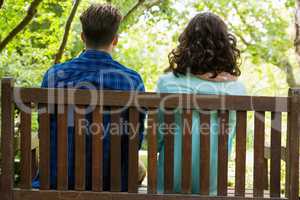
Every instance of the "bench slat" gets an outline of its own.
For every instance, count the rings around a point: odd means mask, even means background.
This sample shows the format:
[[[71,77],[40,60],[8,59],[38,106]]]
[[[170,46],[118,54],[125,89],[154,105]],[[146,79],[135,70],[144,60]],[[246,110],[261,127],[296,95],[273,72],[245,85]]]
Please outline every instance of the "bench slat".
[[[200,194],[203,195],[209,195],[210,175],[210,116],[211,116],[209,111],[204,111],[209,113],[201,113],[200,116],[200,120],[201,124],[200,125],[201,129],[200,134],[201,132],[200,139],[200,189]]]
[[[41,113],[39,115],[39,149],[40,164],[39,168],[40,178],[41,185],[40,186],[41,190],[46,190],[50,189],[50,116],[48,112],[48,108],[46,104],[42,104],[44,105],[40,105],[39,109],[41,109]]]
[[[229,119],[229,112],[227,111],[220,111],[219,114],[219,131],[220,129],[218,140],[218,195],[221,196],[227,196],[228,176],[228,131],[229,125],[228,127]]]
[[[157,127],[157,113],[154,111],[150,110],[148,116],[148,128],[147,126],[148,134],[147,132],[148,145],[148,192],[150,194],[156,194],[157,192]]]
[[[84,123],[81,121],[85,119],[85,108],[82,106],[78,106],[75,110],[75,118],[74,116],[75,122],[75,190],[81,190],[81,191],[85,190],[85,174],[86,168],[85,163],[85,155],[86,157],[85,146],[86,134],[84,131],[84,127],[81,127]]]
[[[101,111],[101,107],[100,106],[96,106],[94,111],[93,112],[92,139],[92,190],[96,192],[100,192],[103,191],[103,127],[103,115]]]
[[[243,111],[238,111],[237,114],[236,133],[237,131],[236,140],[236,163],[235,174],[236,172],[235,179],[235,196],[245,196],[245,184],[246,164],[246,149],[247,129],[247,112]]]
[[[265,134],[265,112],[255,112],[254,136],[254,185],[253,183],[254,189],[254,196],[257,197],[263,197],[264,195],[264,188],[265,182],[264,177],[264,154]]]
[[[174,168],[174,134],[173,130],[174,116],[174,111],[168,110],[164,117],[165,117],[165,123],[166,127],[164,135],[164,143],[165,143],[164,148],[165,154],[164,167],[164,189],[165,193],[172,193],[173,191]]]
[[[280,197],[280,192],[281,192],[280,188],[281,182],[280,184],[281,174],[281,137],[282,121],[282,117],[281,113],[276,112],[272,112],[271,133],[271,157],[270,178],[270,193],[271,197]]]
[[[21,178],[20,187],[23,189],[30,189],[31,187],[31,177],[32,179],[31,170],[31,111],[31,105],[30,104],[26,104],[27,109],[25,110],[21,109],[21,121],[20,125],[21,143],[21,164],[20,169],[21,167]]]
[[[192,160],[191,156],[192,152],[192,125],[192,117],[193,115],[192,110],[184,110],[183,117],[183,132],[182,151],[182,155],[184,156],[182,160],[182,193],[186,193],[187,194],[191,193],[191,188],[192,181],[191,177],[192,173],[192,168],[191,166]]]
[[[58,123],[57,130],[57,149],[58,147],[57,154],[57,189],[60,190],[67,190],[68,188],[68,136],[68,127],[67,123],[68,113],[68,106],[66,105],[58,105],[57,108],[57,113],[58,111],[57,118],[57,125]]]
[[[110,136],[110,172],[111,188],[110,188],[112,192],[120,192],[121,190],[121,134],[123,133],[120,133],[121,129],[120,127],[121,117],[120,108],[116,107],[112,107],[114,108],[111,108],[111,115]]]
[[[138,153],[139,143],[139,113],[137,109],[135,108],[130,108],[129,111],[129,161],[128,166],[129,164],[128,179],[128,192],[131,193],[137,193],[138,191],[138,172],[139,168],[138,167],[139,163],[138,162],[139,157]]]
[[[17,102],[51,103],[56,104],[73,104],[92,105],[115,106],[133,106],[138,105],[142,107],[153,108],[158,108],[163,100],[164,99],[164,103],[162,106],[169,109],[177,108],[179,104],[184,108],[199,108],[199,106],[206,109],[213,110],[224,110],[263,111],[268,111],[287,112],[288,97],[270,97],[248,96],[226,96],[204,95],[181,94],[145,93],[139,93],[136,95],[127,92],[113,91],[89,90],[69,89],[52,89],[30,88],[14,88],[19,95],[19,98],[13,99]],[[53,98],[47,98],[50,93]],[[71,96],[72,98],[67,98]]]

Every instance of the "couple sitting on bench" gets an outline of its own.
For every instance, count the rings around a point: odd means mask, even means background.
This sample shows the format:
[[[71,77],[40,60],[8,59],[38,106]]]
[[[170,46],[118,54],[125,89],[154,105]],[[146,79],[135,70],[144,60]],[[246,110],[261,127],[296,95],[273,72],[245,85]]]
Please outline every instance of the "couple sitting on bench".
[[[218,94],[237,95],[245,95],[244,85],[237,80],[241,73],[239,68],[240,52],[237,48],[236,38],[228,32],[228,28],[221,18],[211,13],[200,13],[191,20],[179,38],[179,44],[169,55],[170,66],[160,78],[157,85],[157,92],[164,93]],[[82,39],[85,44],[86,50],[71,61],[53,66],[45,75],[42,84],[42,88],[81,88],[88,89],[134,91],[145,92],[144,82],[138,72],[124,66],[113,59],[111,55],[118,42],[118,29],[122,19],[120,12],[110,5],[100,5],[96,4],[89,7],[80,17],[82,25]],[[192,135],[193,139],[192,148],[192,193],[199,193],[199,170],[200,165],[199,154],[200,121],[198,113],[193,113]],[[210,195],[216,195],[217,187],[217,161],[218,131],[217,114],[212,112],[211,117],[211,131],[210,188]],[[179,127],[175,132],[174,145],[174,192],[180,192],[181,187],[182,134]],[[50,161],[51,167],[50,176],[51,188],[56,189],[57,165],[57,120],[55,116],[51,116],[51,154]],[[72,117],[68,118],[68,157],[69,189],[74,188],[74,126]],[[115,147],[110,147],[109,129],[105,129],[103,147],[104,158],[103,162],[103,186],[105,191],[110,191],[110,149]],[[159,130],[158,139],[159,152],[158,171],[158,191],[163,191],[164,155],[164,146],[163,133]],[[122,142],[122,191],[127,191],[128,167],[128,138],[123,137]],[[87,135],[86,144],[86,189],[91,190],[91,137]],[[231,149],[235,131],[236,115],[232,112],[229,119],[231,127],[229,138],[229,150]],[[141,114],[140,121],[141,125],[139,131],[141,145],[143,140],[145,115]],[[175,121],[178,126],[182,126],[180,111],[175,114]],[[104,115],[104,127],[109,126],[110,118]],[[38,176],[33,183],[34,188],[39,188],[39,181]],[[140,181],[145,175],[145,170],[141,170]],[[128,118],[128,114],[124,113],[124,119]]]

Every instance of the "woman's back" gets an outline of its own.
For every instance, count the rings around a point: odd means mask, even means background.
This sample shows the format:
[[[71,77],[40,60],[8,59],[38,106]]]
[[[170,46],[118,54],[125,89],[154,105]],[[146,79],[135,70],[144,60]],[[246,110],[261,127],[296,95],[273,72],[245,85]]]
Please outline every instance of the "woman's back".
[[[230,81],[216,82],[205,80],[191,74],[175,76],[171,71],[161,76],[157,84],[157,91],[164,93],[181,93],[196,94],[219,95],[238,95],[245,92],[245,88],[243,84],[239,81]]]
[[[157,92],[162,93],[177,93],[198,94],[221,95],[245,95],[245,90],[244,85],[238,81],[214,82],[201,79],[195,76],[189,74],[176,76],[171,72],[164,75],[159,79],[157,87]],[[199,193],[200,167],[199,161],[200,155],[200,122],[199,111],[193,110],[192,129],[192,193]],[[175,116],[176,129],[174,133],[174,192],[181,192],[181,172],[182,150],[182,120],[181,110],[177,110]],[[211,111],[211,131],[210,142],[211,140],[210,149],[211,154],[210,169],[210,195],[216,195],[217,191],[217,165],[218,157],[217,159],[218,133],[218,118],[217,111]],[[162,130],[159,130],[159,135],[158,139],[159,149],[158,176],[158,191],[163,193],[163,188],[164,182],[163,178],[164,160],[164,142]],[[228,145],[230,150],[232,146],[233,139],[235,135],[235,129],[236,119],[235,112],[230,112],[229,121],[229,125],[230,129]],[[163,123],[163,116],[161,113],[158,120]]]
[[[198,13],[189,23],[179,38],[179,44],[169,55],[169,68],[166,70],[167,74],[163,75],[158,82],[157,91],[165,93],[178,93],[222,95],[245,95],[244,85],[237,81],[238,76],[242,73],[239,68],[240,64],[240,54],[235,36],[230,33],[226,24],[220,17],[212,13]],[[201,119],[199,114],[201,108],[197,110],[193,110],[192,127],[192,193],[199,193],[199,181],[201,177],[199,160],[200,156],[200,124]],[[219,130],[218,121],[218,111],[211,111],[210,128],[210,195],[216,195],[217,191],[218,141],[218,134]],[[181,192],[182,134],[183,121],[180,108],[175,113],[175,121],[176,125],[174,139],[174,192]],[[163,172],[164,166],[164,140],[162,130],[159,129],[158,140],[159,148],[158,191],[163,192],[164,178]],[[229,136],[228,145],[230,151],[235,133],[236,115],[234,111],[229,112]],[[164,122],[162,112],[159,116],[160,123]],[[201,126],[209,126],[202,123]]]

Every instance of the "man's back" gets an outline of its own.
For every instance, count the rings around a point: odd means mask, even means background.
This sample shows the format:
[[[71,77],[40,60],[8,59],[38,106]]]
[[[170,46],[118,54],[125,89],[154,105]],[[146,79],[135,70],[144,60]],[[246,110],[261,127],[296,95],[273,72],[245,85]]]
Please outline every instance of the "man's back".
[[[113,60],[111,56],[105,52],[94,50],[87,50],[78,57],[68,62],[62,64],[56,65],[48,70],[44,77],[42,87],[47,88],[73,88],[88,89],[109,90],[138,91],[142,92],[145,91],[143,82],[139,74],[132,70],[125,67]],[[69,186],[72,190],[74,186],[74,116],[73,112],[74,108],[68,108],[68,159]],[[110,168],[109,157],[110,153],[109,130],[105,127],[108,127],[110,122],[110,115],[104,115],[103,125],[104,129],[103,150],[104,155],[103,176],[104,190],[109,190],[110,180]],[[54,114],[51,118],[51,157],[51,170],[50,174],[51,178],[51,188],[56,188],[57,167],[57,120]],[[128,137],[126,137],[126,130],[124,130],[122,138],[122,191],[127,191],[128,156]],[[91,189],[91,143],[91,133],[86,135],[86,179],[87,189]],[[144,128],[143,123],[145,117],[142,113],[140,119],[141,126],[139,131],[140,135],[140,141],[142,142]],[[128,120],[128,112],[124,111],[122,115],[124,123]],[[89,113],[86,117],[87,121],[91,122],[91,116]]]
[[[135,90],[144,91],[144,85],[140,75],[136,72],[130,69],[125,67],[119,63],[113,60],[111,56],[107,53],[102,51],[92,50],[87,50],[78,57],[68,62],[56,65],[48,70],[43,79],[42,87],[64,88],[69,87],[75,88],[87,87],[91,89],[118,90]]]

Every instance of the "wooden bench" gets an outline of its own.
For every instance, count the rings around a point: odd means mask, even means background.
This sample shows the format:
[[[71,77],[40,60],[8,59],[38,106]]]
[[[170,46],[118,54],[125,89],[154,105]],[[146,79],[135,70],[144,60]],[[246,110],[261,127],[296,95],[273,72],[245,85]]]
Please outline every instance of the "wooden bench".
[[[0,194],[1,200],[51,200],[70,199],[91,200],[122,199],[126,200],[133,199],[252,199],[298,199],[299,193],[299,164],[300,94],[299,90],[291,89],[289,97],[212,96],[177,94],[133,93],[110,91],[100,91],[92,90],[22,88],[14,87],[13,79],[2,79],[1,102],[2,113],[1,118],[1,152],[2,156]],[[102,109],[108,105],[112,110],[126,106],[129,110],[129,122],[135,125],[138,123],[139,113],[138,108],[147,108],[148,116],[147,122],[148,152],[148,181],[147,188],[141,192],[138,187],[137,177],[138,167],[138,135],[131,130],[129,144],[129,169],[128,192],[121,192],[120,163],[120,134],[114,134],[111,129],[111,144],[115,147],[111,153],[111,192],[102,192],[102,148],[101,131],[97,134],[93,134],[92,154],[92,171],[93,179],[91,191],[85,191],[85,145],[81,128],[75,128],[76,149],[75,154],[75,190],[68,191],[67,158],[67,112],[58,112],[58,163],[57,190],[50,190],[49,116],[50,112],[49,108],[54,105],[64,110],[70,105],[82,107],[89,105],[95,106],[93,113],[93,123],[102,124]],[[189,126],[184,126],[183,145],[182,152],[185,159],[182,163],[182,193],[178,194],[173,193],[174,136],[171,129],[167,129],[164,136],[165,143],[164,194],[157,194],[157,144],[156,139],[158,123],[157,118],[157,111],[160,106],[172,111],[179,106],[183,109],[183,117],[188,121],[188,125],[192,123],[191,109],[219,110],[220,130],[218,148],[218,197],[208,197],[209,185],[209,144],[209,134],[201,134],[200,183],[200,194],[191,194],[191,182],[192,178],[191,163],[191,136]],[[32,177],[31,129],[32,113],[36,112],[32,105],[40,109],[39,117],[40,123],[39,132],[40,136],[39,145],[39,166],[41,185],[40,190],[32,189],[31,183]],[[235,177],[235,185],[233,190],[228,187],[228,151],[227,147],[228,137],[227,131],[228,113],[232,110],[237,110]],[[250,110],[255,112],[254,134],[253,192],[249,196],[246,187],[246,152],[247,114]],[[31,105],[27,113],[21,108],[21,181],[20,185],[14,185],[14,174],[13,165],[14,153],[13,149],[14,121],[14,110],[25,105]],[[270,154],[271,159],[270,172],[270,191],[264,191],[265,183],[264,156],[265,146],[265,112],[272,112],[272,122]],[[281,195],[281,185],[283,181],[281,177],[281,165],[282,113],[287,113],[287,161],[286,168],[287,172],[285,197]],[[173,112],[170,112],[164,116],[166,125],[175,121]],[[111,122],[120,123],[120,113],[111,113]],[[200,114],[202,123],[210,123],[210,118],[207,112]],[[75,126],[83,116],[75,112]],[[202,133],[209,133],[206,127]]]

